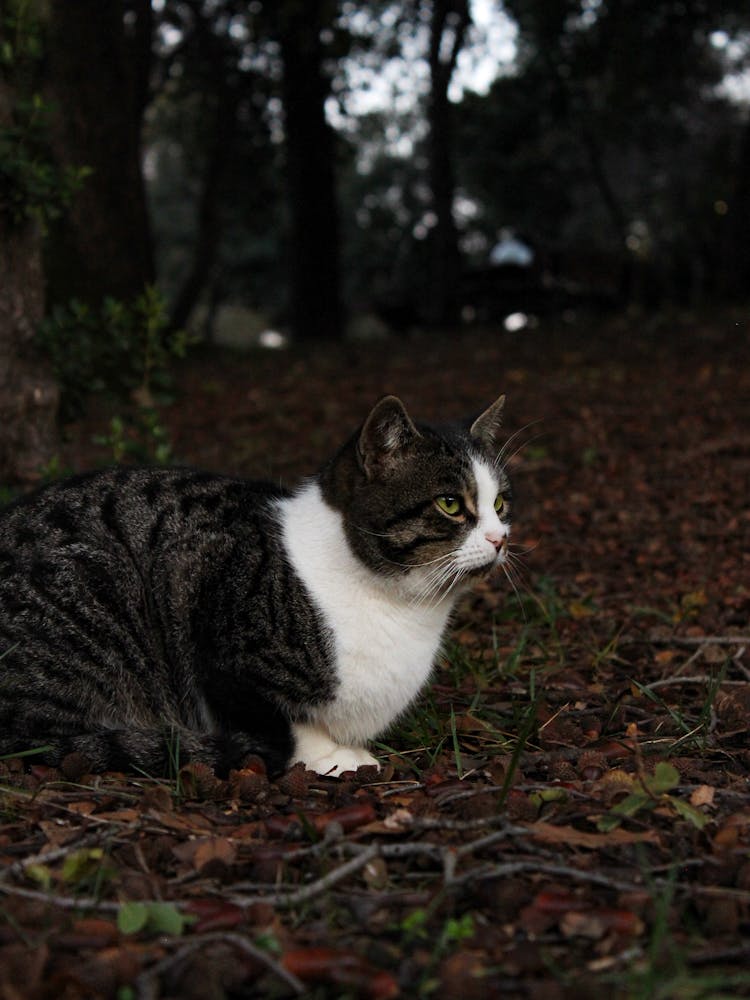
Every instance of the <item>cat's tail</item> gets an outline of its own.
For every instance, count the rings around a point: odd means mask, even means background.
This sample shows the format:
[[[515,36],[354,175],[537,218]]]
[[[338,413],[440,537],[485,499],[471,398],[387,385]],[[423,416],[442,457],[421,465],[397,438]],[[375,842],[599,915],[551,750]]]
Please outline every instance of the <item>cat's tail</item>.
[[[270,776],[282,773],[289,766],[294,746],[291,729],[257,737],[242,732],[215,734],[202,733],[180,727],[168,729],[113,729],[103,727],[86,733],[66,736],[53,735],[33,746],[3,745],[7,742],[0,737],[0,753],[9,756],[23,751],[30,761],[59,767],[70,754],[81,755],[80,767],[90,772],[117,771],[135,772],[151,777],[174,777],[182,765],[191,762],[201,762],[213,768],[217,775],[224,776],[233,768],[240,768],[249,756],[262,757]]]

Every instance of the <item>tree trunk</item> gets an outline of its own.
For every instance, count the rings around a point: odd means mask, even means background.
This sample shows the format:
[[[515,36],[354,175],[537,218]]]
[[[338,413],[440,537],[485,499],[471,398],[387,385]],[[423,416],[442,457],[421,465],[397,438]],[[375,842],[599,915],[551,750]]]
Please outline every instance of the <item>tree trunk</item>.
[[[97,304],[107,295],[128,300],[139,294],[155,278],[144,185],[141,171],[140,128],[144,100],[143,59],[134,59],[133,45],[150,43],[146,30],[137,30],[130,42],[125,36],[123,0],[50,0],[47,95],[54,108],[53,143],[58,162],[92,170],[66,215],[52,231],[46,270],[52,301],[67,301],[72,295]],[[148,28],[148,21],[138,13],[137,28]]]
[[[329,0],[285,0],[277,9],[276,24],[283,65],[282,97],[284,110],[291,239],[290,256],[291,318],[294,337],[307,340],[339,338],[342,333],[339,263],[339,232],[334,169],[334,136],[325,118],[325,102],[330,92],[330,83],[323,70],[323,53],[320,38],[321,30],[330,23],[335,7]]]
[[[216,92],[208,103],[214,122],[213,138],[205,162],[197,214],[197,229],[191,263],[176,295],[170,318],[170,328],[175,331],[185,328],[215,268],[222,232],[222,187],[228,166],[236,152],[238,128],[238,109],[242,95],[237,80],[233,82],[224,62],[224,55],[220,47],[215,44],[209,24],[199,23],[206,39],[205,49],[212,54],[213,76],[216,81]]]
[[[750,246],[748,242],[748,232],[750,228],[750,118],[744,124],[739,146],[738,159],[734,187],[729,203],[728,222],[728,238],[726,242],[726,257],[723,275],[724,286],[721,290],[737,301],[746,302],[750,296]]]
[[[172,331],[179,331],[186,327],[214,269],[221,236],[221,184],[230,153],[233,149],[236,130],[236,97],[229,97],[219,105],[217,112],[216,137],[205,168],[197,213],[197,230],[190,267],[179,288],[171,312],[169,324]]]
[[[437,327],[450,327],[458,322],[460,305],[458,297],[460,262],[458,235],[453,212],[456,185],[453,167],[453,109],[448,96],[448,89],[470,20],[468,0],[433,0],[430,27],[429,61],[431,85],[427,116],[428,120],[429,180],[436,222],[431,232],[431,264],[428,321]]]
[[[34,344],[36,329],[43,315],[44,301],[44,283],[41,262],[41,237],[38,226],[31,222],[16,223],[0,209],[0,482],[26,484],[39,478],[41,468],[51,460],[57,450],[57,417],[58,391],[51,373],[36,354]],[[11,122],[12,95],[9,85],[0,80],[0,129]]]
[[[639,292],[634,286],[635,282],[633,259],[630,252],[627,248],[628,224],[625,207],[621,202],[611,182],[605,167],[603,151],[593,133],[583,120],[578,122],[578,130],[589,164],[591,177],[609,216],[617,250],[617,257],[619,269],[618,284],[618,295],[621,302],[626,303],[638,298]]]

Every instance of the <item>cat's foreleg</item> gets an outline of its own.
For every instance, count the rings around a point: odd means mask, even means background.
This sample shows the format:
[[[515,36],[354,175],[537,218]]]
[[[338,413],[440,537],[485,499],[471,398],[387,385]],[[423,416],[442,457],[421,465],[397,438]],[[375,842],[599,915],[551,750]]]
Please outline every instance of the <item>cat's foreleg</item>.
[[[310,769],[322,775],[339,775],[346,771],[356,771],[358,767],[365,765],[380,767],[379,762],[364,747],[346,746],[336,743],[322,727],[305,723],[297,723],[293,725],[295,748],[292,758],[292,762],[302,761]]]

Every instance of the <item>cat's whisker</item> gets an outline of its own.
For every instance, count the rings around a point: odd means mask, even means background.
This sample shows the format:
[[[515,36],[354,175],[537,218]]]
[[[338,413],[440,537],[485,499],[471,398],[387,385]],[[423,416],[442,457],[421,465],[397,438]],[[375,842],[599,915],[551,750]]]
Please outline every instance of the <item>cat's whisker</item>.
[[[413,602],[413,606],[423,606],[429,603],[442,589],[449,571],[449,567],[441,567],[439,572],[433,572],[427,579],[422,589],[416,596]]]
[[[541,418],[530,422],[520,428],[509,437],[503,445],[495,459],[495,467],[499,466],[502,462],[512,442],[518,438],[523,432],[536,425],[542,422]],[[526,442],[520,447],[525,447]],[[535,438],[530,439],[534,440]]]
[[[522,547],[513,543],[509,543],[508,548],[509,553],[511,553],[516,556],[525,555],[534,551],[540,543],[539,540],[533,544],[525,547]]]
[[[432,575],[432,582],[427,584],[419,596],[418,602],[423,605],[437,596],[441,601],[454,589],[469,572],[469,567],[455,561],[453,566],[446,567],[444,572]],[[457,551],[451,555],[459,555]]]
[[[449,562],[453,558],[454,552],[448,552],[429,560],[419,563],[401,563],[382,557],[391,565],[410,570],[423,568]]]
[[[359,525],[352,525],[359,533],[368,535],[374,537],[383,538],[387,540],[391,540],[395,537],[395,533],[391,532],[378,532],[367,529]]]
[[[520,609],[521,609],[525,621],[527,618],[526,612],[520,592],[510,568],[506,564],[502,564],[503,571],[510,585],[513,590]]]
[[[444,564],[435,566],[427,576],[422,589],[416,596],[412,603],[417,606],[427,604],[439,594],[442,599],[451,589],[452,583],[445,584],[450,580],[451,571],[456,569],[455,557],[458,552],[454,551],[447,554],[449,560]]]
[[[534,435],[521,443],[504,461],[504,465],[508,466],[520,452],[534,442],[547,436],[547,431]]]
[[[521,594],[522,589],[527,593],[531,593],[531,589],[527,583],[522,579],[520,573],[503,562],[502,567],[506,579],[511,586],[525,622],[528,618]]]
[[[526,567],[521,559],[514,555],[509,553],[505,565],[510,573],[515,575],[523,584],[525,589],[530,591],[530,588],[525,578],[527,571]]]
[[[452,551],[450,552],[441,554],[441,555],[430,560],[427,560],[421,563],[409,564],[412,568],[419,568],[439,564],[444,562],[448,562],[454,558],[456,552]]]

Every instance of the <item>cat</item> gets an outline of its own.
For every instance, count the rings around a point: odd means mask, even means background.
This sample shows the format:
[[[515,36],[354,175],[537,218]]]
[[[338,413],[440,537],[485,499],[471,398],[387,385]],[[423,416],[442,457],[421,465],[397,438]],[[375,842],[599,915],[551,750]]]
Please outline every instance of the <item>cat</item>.
[[[223,775],[251,755],[260,756],[273,776],[299,761],[318,773],[336,775],[378,762],[366,746],[409,706],[427,681],[456,599],[471,583],[507,559],[512,490],[501,463],[498,439],[504,396],[471,423],[438,428],[413,422],[400,400],[389,395],[376,404],[360,428],[319,472],[291,493],[271,485],[182,469],[120,468],[82,474],[41,488],[0,511],[0,756],[43,747],[31,760],[56,765],[76,751],[90,771],[117,770],[164,776],[184,761],[202,761]]]

